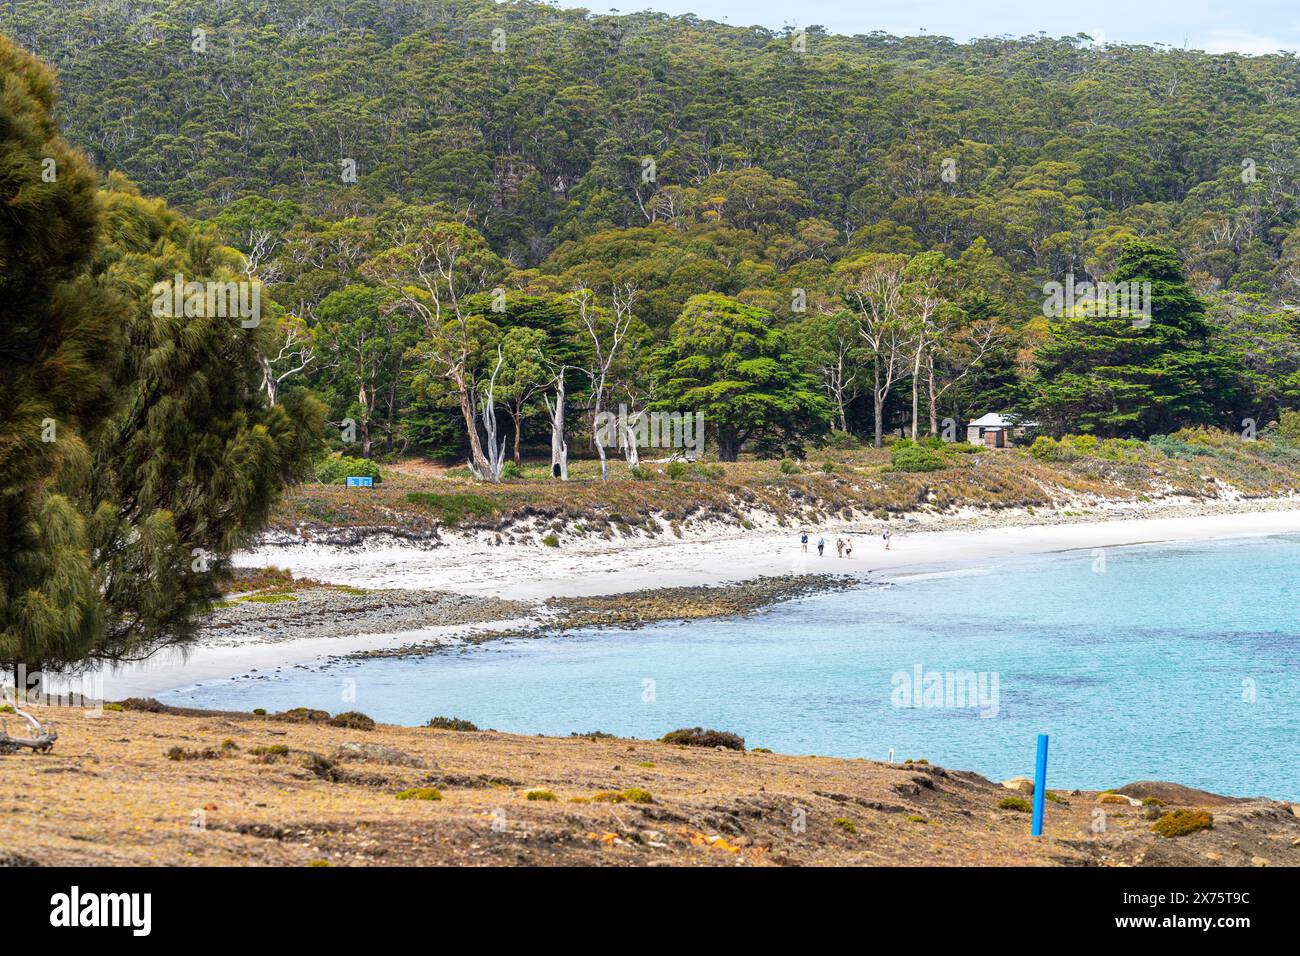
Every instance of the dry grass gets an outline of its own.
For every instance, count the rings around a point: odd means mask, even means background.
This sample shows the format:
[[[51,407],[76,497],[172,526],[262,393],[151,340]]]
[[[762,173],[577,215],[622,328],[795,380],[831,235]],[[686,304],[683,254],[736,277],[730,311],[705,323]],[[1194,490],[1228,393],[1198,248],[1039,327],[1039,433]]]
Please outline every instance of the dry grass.
[[[735,865],[849,864],[854,865],[1251,864],[1300,865],[1300,821],[1282,804],[1256,802],[1214,806],[1214,828],[1170,840],[1152,833],[1143,807],[1107,807],[1107,831],[1093,832],[1095,794],[1066,794],[1047,806],[1047,839],[1030,839],[1028,816],[996,809],[1007,790],[975,775],[930,766],[681,747],[656,742],[599,737],[554,738],[385,726],[366,732],[243,714],[153,713],[125,710],[90,719],[77,710],[58,713],[61,737],[52,754],[0,756],[0,860],[58,865],[356,865],[456,864]],[[210,760],[172,761],[165,754],[173,748],[217,754]],[[399,793],[435,788],[442,799],[398,799]],[[603,792],[620,794],[619,801],[594,799]],[[528,798],[549,791],[555,800]]]

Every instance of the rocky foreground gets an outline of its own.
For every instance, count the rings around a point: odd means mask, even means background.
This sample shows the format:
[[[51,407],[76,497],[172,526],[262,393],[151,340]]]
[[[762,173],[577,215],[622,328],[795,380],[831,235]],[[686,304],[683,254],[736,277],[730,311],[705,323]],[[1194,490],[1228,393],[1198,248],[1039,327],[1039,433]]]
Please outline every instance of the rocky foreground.
[[[1235,800],[1164,783],[1133,784],[1111,792],[1051,791],[1044,840],[1029,837],[1028,795],[970,773],[936,766],[750,752],[604,737],[547,738],[487,732],[375,726],[358,717],[329,723],[318,711],[273,715],[137,709],[147,701],[91,717],[78,710],[33,709],[40,718],[55,720],[60,737],[52,752],[0,754],[0,865],[740,865],[1300,865],[1300,808],[1268,800]],[[1153,826],[1183,835],[1160,836]]]

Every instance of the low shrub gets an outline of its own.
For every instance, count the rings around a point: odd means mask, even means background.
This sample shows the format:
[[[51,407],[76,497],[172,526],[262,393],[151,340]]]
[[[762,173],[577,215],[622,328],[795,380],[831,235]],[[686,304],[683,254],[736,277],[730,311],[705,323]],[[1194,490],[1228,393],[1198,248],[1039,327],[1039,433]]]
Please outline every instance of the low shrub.
[[[371,477],[375,485],[382,483],[382,474],[377,464],[370,460],[338,455],[331,455],[319,461],[315,467],[315,474],[317,481],[323,484],[344,484],[347,477]]]
[[[365,714],[358,712],[344,712],[335,716],[328,722],[330,726],[349,729],[369,731],[374,729],[376,725],[374,720]]]
[[[541,540],[543,545],[553,548],[558,548],[560,545],[559,539],[555,533],[547,533]]]
[[[462,732],[479,731],[478,727],[470,721],[457,718],[438,716],[430,719],[425,726],[429,728]]]
[[[745,750],[743,737],[730,733],[696,727],[679,729],[670,732],[661,738],[661,742],[686,746],[709,747],[713,748],[722,747],[727,749],[741,751]]]
[[[1038,460],[1052,462],[1064,462],[1076,460],[1081,456],[1079,451],[1071,444],[1066,443],[1045,435],[1039,435],[1034,441],[1030,448],[1030,454]]]
[[[942,470],[948,466],[944,459],[930,447],[913,442],[909,439],[900,439],[890,446],[891,463],[885,470],[889,472],[921,473]]]
[[[409,492],[405,497],[408,503],[419,505],[432,512],[443,523],[449,525],[459,525],[470,517],[482,519],[490,517],[498,511],[496,503],[491,499],[481,495],[470,493]]]
[[[1009,796],[1000,800],[997,805],[999,809],[1008,810],[1018,812],[1030,812],[1031,808],[1028,802],[1021,797]]]
[[[800,470],[799,466],[794,461],[788,459],[782,459],[779,465],[779,469],[780,473],[788,475],[798,474]]]
[[[297,707],[276,714],[275,717],[280,720],[297,723],[323,723],[331,720],[331,715],[326,711],[303,707]]]
[[[1300,445],[1300,410],[1284,410],[1280,411],[1277,433],[1279,438],[1286,443]]]
[[[169,749],[165,754],[167,759],[175,761],[202,760],[220,759],[223,755],[221,750],[214,748],[190,749],[177,746]]]
[[[424,800],[435,801],[442,800],[443,796],[438,789],[431,787],[418,787],[405,790],[396,794],[396,799],[401,800]]]
[[[1211,454],[1206,448],[1193,445],[1181,438],[1170,435],[1156,435],[1149,437],[1147,445],[1167,458],[1174,459],[1188,459],[1198,456],[1205,456]]]
[[[626,802],[647,804],[654,802],[651,793],[647,790],[637,787],[632,787],[623,791],[623,796]]]
[[[854,449],[862,447],[862,442],[852,433],[833,428],[821,441],[821,448],[844,450]]]
[[[722,478],[726,471],[720,466],[712,466],[699,462],[674,461],[667,464],[666,470],[668,477],[675,481],[712,481]]]
[[[154,713],[162,713],[166,712],[166,707],[154,698],[129,698],[120,702],[124,710]]]
[[[551,790],[543,788],[533,788],[525,792],[525,796],[528,801],[543,801],[548,802],[557,800],[556,796]]]
[[[833,825],[850,834],[856,834],[857,830],[856,826],[850,818],[837,818],[833,821]]]
[[[1152,828],[1152,832],[1167,838],[1172,838],[1211,828],[1213,823],[1213,815],[1205,810],[1192,810],[1180,809],[1163,814]]]
[[[283,744],[273,744],[271,745],[260,746],[250,750],[250,754],[257,756],[281,756],[289,754],[289,748]]]

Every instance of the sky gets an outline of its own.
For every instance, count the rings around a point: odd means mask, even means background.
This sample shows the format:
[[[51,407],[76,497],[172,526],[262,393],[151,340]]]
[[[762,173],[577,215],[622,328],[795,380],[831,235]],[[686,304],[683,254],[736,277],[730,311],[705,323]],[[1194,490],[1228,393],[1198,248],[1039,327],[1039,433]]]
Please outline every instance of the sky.
[[[1097,0],[1073,4],[1043,0],[897,0],[889,3],[855,0],[628,0],[622,7],[601,7],[599,2],[580,3],[564,0],[559,6],[583,6],[596,13],[650,9],[676,15],[687,13],[737,26],[758,25],[774,28],[820,25],[834,33],[853,34],[878,30],[897,35],[937,34],[963,41],[976,37],[1008,34],[1017,37],[1042,31],[1053,37],[1084,33],[1100,41],[1183,46],[1218,53],[1258,54],[1300,49],[1300,0]]]

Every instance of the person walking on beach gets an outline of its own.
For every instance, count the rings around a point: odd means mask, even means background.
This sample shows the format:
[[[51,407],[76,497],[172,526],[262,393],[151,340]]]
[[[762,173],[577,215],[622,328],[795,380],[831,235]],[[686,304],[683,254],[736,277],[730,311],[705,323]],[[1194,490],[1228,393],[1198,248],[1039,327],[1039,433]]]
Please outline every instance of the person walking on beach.
[[[823,555],[825,544],[824,538],[819,537],[817,544],[817,548],[819,556]]]
[[[801,552],[808,552],[808,544],[809,538],[808,534],[805,532],[801,534]]]
[[[852,546],[851,539],[845,538],[844,543],[844,558],[851,558]]]
[[[843,539],[837,537],[836,543],[837,551],[838,556],[842,558],[844,554],[844,543]]]
[[[891,533],[887,528],[882,535],[886,551],[890,549],[890,543]]]

